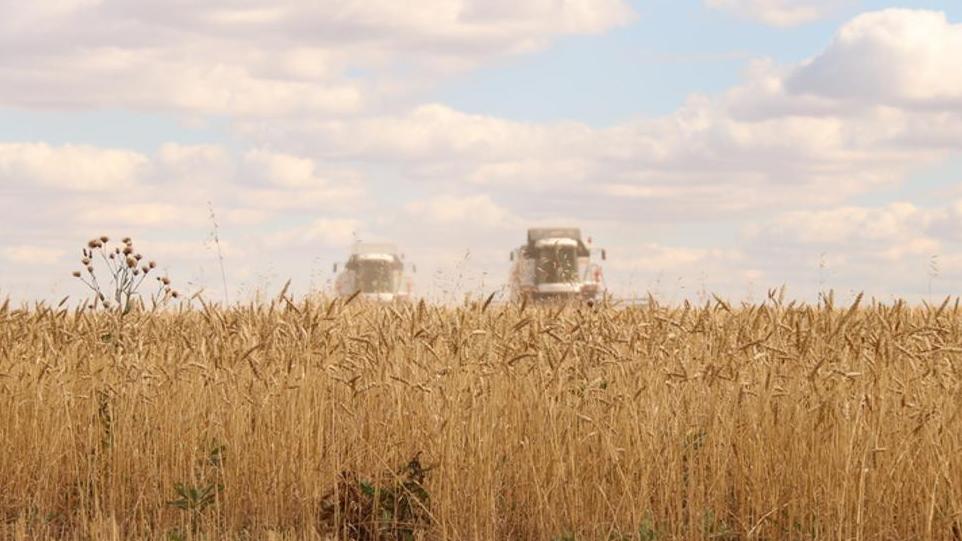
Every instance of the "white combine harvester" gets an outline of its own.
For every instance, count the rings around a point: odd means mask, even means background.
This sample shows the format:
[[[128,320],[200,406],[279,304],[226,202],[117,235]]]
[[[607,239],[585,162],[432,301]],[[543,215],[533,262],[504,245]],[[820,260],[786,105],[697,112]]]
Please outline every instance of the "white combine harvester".
[[[408,299],[411,292],[411,281],[405,274],[404,256],[400,253],[395,245],[386,243],[365,243],[359,242],[354,245],[351,254],[340,273],[338,273],[338,264],[334,263],[334,272],[337,273],[334,285],[338,296],[351,296],[358,292],[362,299],[383,302],[391,302]],[[411,265],[411,272],[417,270]]]
[[[533,228],[528,230],[528,242],[511,252],[510,258],[513,263],[509,281],[512,300],[527,298],[534,300],[581,300],[592,301],[605,290],[601,265],[592,262],[592,251],[598,252],[601,260],[606,260],[606,250],[592,250],[590,237],[585,243],[578,228]]]

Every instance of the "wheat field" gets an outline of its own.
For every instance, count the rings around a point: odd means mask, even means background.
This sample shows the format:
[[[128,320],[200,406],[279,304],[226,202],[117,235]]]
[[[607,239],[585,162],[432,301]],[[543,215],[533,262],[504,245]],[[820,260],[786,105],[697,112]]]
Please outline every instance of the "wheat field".
[[[801,539],[961,539],[962,531],[962,315],[955,299],[936,306],[881,305],[866,301],[849,306],[787,304],[774,295],[765,304],[732,306],[718,299],[701,306],[532,306],[476,302],[453,308],[420,304],[377,305],[280,297],[271,303],[229,308],[214,306],[114,313],[40,305],[0,309],[0,539],[513,539],[526,540]]]

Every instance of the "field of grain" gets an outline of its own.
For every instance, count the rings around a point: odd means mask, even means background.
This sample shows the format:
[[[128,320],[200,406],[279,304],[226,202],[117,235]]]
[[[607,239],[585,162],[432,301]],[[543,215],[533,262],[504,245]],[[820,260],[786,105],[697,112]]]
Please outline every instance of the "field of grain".
[[[955,300],[941,305],[800,306],[771,300],[759,306],[733,306],[717,300],[700,307],[537,306],[472,304],[456,308],[419,304],[383,306],[283,299],[264,305],[230,308],[212,306],[116,315],[42,306],[0,309],[0,539],[514,539],[527,540],[784,539],[962,539],[962,315]]]

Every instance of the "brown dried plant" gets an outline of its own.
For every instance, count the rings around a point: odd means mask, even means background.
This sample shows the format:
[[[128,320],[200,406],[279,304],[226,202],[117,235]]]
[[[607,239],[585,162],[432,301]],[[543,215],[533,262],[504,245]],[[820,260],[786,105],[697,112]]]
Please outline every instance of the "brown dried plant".
[[[123,238],[120,244],[111,246],[109,236],[101,236],[90,240],[82,250],[81,269],[71,274],[78,279],[94,294],[91,303],[93,307],[101,306],[107,309],[115,309],[122,314],[128,313],[139,304],[143,304],[141,287],[150,274],[155,272],[157,265],[153,260],[142,262],[143,256],[137,252],[130,237]],[[159,303],[179,297],[179,293],[171,287],[169,278],[165,276],[155,276],[158,286],[156,291],[150,298],[155,306]]]

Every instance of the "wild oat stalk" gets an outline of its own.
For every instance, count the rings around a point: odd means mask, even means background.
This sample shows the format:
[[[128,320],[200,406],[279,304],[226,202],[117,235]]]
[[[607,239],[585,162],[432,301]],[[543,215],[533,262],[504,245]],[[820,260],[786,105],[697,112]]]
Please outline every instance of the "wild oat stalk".
[[[212,226],[211,237],[216,248],[221,274],[225,305],[229,305],[229,294],[224,259],[221,245],[219,237],[219,228],[215,213],[211,202],[208,200],[209,216]]]

